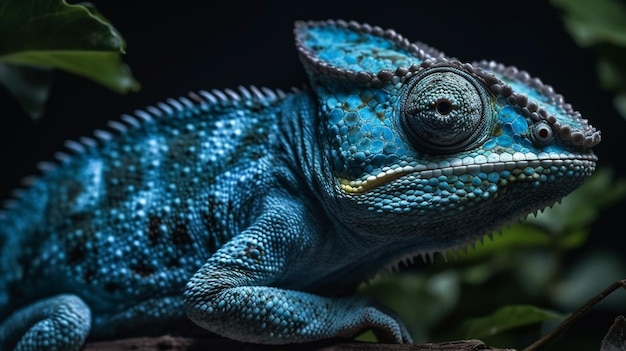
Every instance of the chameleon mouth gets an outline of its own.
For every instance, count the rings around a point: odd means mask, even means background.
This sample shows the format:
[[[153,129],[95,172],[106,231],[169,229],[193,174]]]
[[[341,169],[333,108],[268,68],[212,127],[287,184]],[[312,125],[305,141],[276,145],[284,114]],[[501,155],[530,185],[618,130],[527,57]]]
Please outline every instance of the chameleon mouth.
[[[488,156],[467,157],[463,159],[454,159],[450,161],[433,162],[426,164],[421,164],[392,167],[385,167],[376,175],[370,175],[361,179],[353,180],[338,178],[342,190],[349,194],[358,195],[402,177],[411,174],[416,175],[422,179],[428,179],[446,176],[478,175],[482,173],[486,174],[507,172],[507,177],[514,177],[510,180],[525,181],[539,181],[548,174],[556,167],[556,171],[562,171],[583,172],[587,175],[594,171],[597,158],[593,152],[582,154],[569,154],[553,152],[543,152],[538,154],[517,152],[512,154],[505,153],[499,155],[495,153]]]

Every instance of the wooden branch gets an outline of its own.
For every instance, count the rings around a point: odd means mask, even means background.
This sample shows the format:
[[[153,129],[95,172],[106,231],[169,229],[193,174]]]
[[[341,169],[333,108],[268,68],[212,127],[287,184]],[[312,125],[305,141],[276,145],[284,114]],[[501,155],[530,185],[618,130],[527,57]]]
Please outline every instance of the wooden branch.
[[[143,337],[123,339],[108,341],[96,341],[87,343],[83,349],[83,351],[177,351],[232,350],[254,351],[261,350],[275,350],[277,345],[261,345],[241,343],[221,338],[197,338],[166,336],[156,337]],[[409,344],[389,344],[358,342],[334,341],[328,341],[294,345],[281,345],[280,350],[327,351],[455,351],[516,351],[512,349],[491,348],[480,340],[462,340],[452,342],[421,344],[417,345]]]

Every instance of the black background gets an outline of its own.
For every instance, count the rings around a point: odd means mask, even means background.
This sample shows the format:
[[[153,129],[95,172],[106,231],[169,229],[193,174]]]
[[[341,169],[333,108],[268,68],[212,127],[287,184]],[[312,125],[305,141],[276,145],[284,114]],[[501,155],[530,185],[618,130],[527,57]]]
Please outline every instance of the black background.
[[[613,108],[612,93],[601,89],[596,72],[596,55],[593,49],[579,48],[565,30],[559,11],[548,2],[488,1],[374,1],[244,2],[239,1],[217,2],[183,1],[171,2],[94,0],[96,7],[122,34],[127,42],[127,53],[124,57],[142,86],[141,92],[119,95],[85,79],[60,72],[56,75],[46,113],[40,121],[31,121],[10,97],[0,91],[0,199],[7,198],[11,189],[17,187],[21,177],[34,173],[36,161],[52,159],[55,151],[62,149],[63,141],[91,134],[92,129],[104,127],[106,121],[170,97],[186,95],[189,90],[235,88],[239,85],[254,85],[287,90],[293,86],[301,87],[306,79],[295,50],[292,33],[293,21],[301,19],[346,19],[394,29],[412,41],[422,41],[464,61],[491,59],[522,68],[551,85],[602,132],[603,142],[595,149],[599,159],[599,167],[611,167],[619,177],[626,177],[626,160],[621,142],[626,135],[626,123]],[[588,246],[624,247],[620,237],[624,235],[624,200],[620,205],[609,208],[596,221]]]

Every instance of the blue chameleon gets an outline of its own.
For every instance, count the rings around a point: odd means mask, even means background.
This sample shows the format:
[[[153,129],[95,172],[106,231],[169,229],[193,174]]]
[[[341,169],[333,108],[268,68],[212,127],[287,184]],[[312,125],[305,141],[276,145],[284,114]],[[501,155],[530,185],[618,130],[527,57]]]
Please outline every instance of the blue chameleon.
[[[159,103],[110,122],[107,129],[94,131],[94,136],[67,142],[67,150],[53,162],[40,164],[41,174],[25,179],[25,186],[6,202],[0,213],[0,350],[79,350],[85,341],[164,333],[183,333],[193,328],[245,342],[273,344],[300,343],[329,338],[349,338],[372,329],[382,342],[411,343],[411,337],[397,314],[369,297],[354,294],[357,286],[386,268],[416,256],[426,256],[466,247],[502,226],[552,204],[578,187],[595,169],[597,159],[591,149],[600,142],[600,133],[546,84],[520,70],[490,61],[464,63],[422,43],[412,43],[394,31],[360,23],[330,20],[295,23],[295,47],[310,81],[306,88],[287,92],[258,87],[204,91]]]

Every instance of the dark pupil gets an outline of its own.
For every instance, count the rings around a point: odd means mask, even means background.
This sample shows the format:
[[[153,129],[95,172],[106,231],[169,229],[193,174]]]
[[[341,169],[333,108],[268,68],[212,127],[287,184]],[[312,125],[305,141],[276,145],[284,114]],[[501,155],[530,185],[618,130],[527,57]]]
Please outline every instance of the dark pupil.
[[[544,128],[543,128],[538,131],[538,133],[539,137],[543,138],[547,138],[548,136],[548,131]]]
[[[438,113],[442,115],[446,115],[450,113],[452,110],[452,106],[450,102],[446,100],[442,100],[437,102],[435,108]]]

